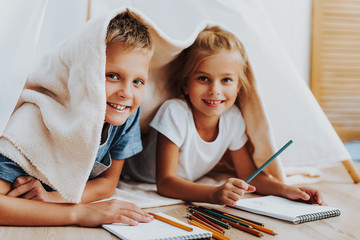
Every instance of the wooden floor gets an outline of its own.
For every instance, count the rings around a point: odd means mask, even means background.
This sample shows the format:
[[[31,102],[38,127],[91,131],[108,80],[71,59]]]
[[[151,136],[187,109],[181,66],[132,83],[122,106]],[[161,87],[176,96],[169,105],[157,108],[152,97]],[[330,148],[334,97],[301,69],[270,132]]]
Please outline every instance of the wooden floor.
[[[265,234],[261,239],[267,240],[268,239],[278,240],[282,239],[291,240],[303,239],[318,240],[330,239],[337,240],[347,240],[360,239],[360,184],[354,184],[349,176],[342,166],[329,168],[324,170],[324,176],[322,181],[313,186],[322,191],[328,205],[340,208],[342,212],[341,216],[297,225],[278,220],[241,211],[227,208],[225,210],[244,217],[263,222],[267,228],[274,230],[278,235],[274,236]],[[100,239],[103,240],[116,240],[117,238],[105,230],[101,228],[63,227],[0,227],[0,240],[18,240],[29,239],[40,240],[44,239],[61,240],[69,239],[84,240]],[[150,209],[148,211],[161,211],[180,219],[186,221],[185,216],[187,212],[185,206],[181,204]],[[226,235],[234,240],[240,239],[244,240],[249,239],[259,239],[249,234],[233,228],[234,229],[227,230]],[[360,163],[356,163],[356,167],[360,169]],[[221,206],[214,206],[219,209],[225,209]]]

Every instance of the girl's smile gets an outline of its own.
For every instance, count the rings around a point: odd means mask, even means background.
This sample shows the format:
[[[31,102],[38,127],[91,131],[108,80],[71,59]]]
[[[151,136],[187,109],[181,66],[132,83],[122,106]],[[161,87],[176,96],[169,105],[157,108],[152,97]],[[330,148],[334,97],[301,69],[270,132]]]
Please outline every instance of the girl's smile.
[[[239,77],[240,76],[239,72],[241,68],[239,66],[242,62],[239,54],[235,52],[226,50],[222,50],[216,54],[210,56],[203,59],[199,65],[195,70],[194,74],[190,76],[188,86],[184,88],[184,91],[189,97],[193,111],[193,115],[195,120],[205,117],[207,118],[211,118],[215,121],[220,118],[221,114],[222,114],[233,106],[237,97],[240,88]]]

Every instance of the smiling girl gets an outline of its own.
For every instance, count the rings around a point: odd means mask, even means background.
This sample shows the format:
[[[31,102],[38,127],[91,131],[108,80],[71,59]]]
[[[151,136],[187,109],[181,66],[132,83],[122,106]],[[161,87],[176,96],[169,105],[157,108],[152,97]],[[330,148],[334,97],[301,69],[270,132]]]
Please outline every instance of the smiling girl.
[[[153,129],[153,134],[149,138],[156,138],[156,147],[147,147],[139,161],[149,161],[152,149],[154,157],[156,148],[156,182],[158,192],[164,196],[181,199],[186,201],[205,202],[219,204],[234,205],[246,191],[251,192],[256,191],[261,194],[279,195],[291,199],[299,199],[313,203],[323,204],[322,197],[317,190],[307,187],[297,187],[289,186],[261,172],[252,182],[253,186],[243,181],[254,172],[256,168],[246,146],[248,140],[245,123],[240,110],[235,104],[238,100],[241,105],[247,100],[252,89],[253,82],[247,76],[251,70],[243,45],[234,35],[218,27],[212,27],[206,29],[199,34],[193,45],[182,51],[170,66],[170,72],[169,76],[175,87],[183,98],[167,100],[160,108],[150,125]],[[199,184],[194,182],[214,168],[224,155],[226,151],[230,151],[232,161],[236,171],[237,178],[230,178],[223,184],[219,186]],[[150,180],[151,176],[142,175],[132,172],[134,178],[142,180]]]

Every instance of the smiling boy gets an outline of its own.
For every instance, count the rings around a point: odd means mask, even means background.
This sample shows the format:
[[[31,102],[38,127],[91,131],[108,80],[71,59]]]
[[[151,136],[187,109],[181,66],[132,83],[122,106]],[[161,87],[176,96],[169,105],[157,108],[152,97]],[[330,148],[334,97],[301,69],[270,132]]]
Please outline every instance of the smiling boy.
[[[140,105],[143,99],[145,87],[148,77],[149,65],[152,54],[152,46],[147,28],[131,11],[127,10],[111,20],[108,26],[105,43],[106,47],[105,83],[106,103],[106,109],[99,147],[93,167],[81,198],[81,204],[74,205],[60,204],[68,201],[56,190],[44,185],[24,171],[19,165],[8,158],[0,154],[0,218],[0,224],[5,225],[59,225],[76,224],[86,226],[94,226],[105,223],[120,222],[135,225],[139,222],[148,222],[152,220],[151,216],[133,204],[115,200],[92,204],[84,204],[109,197],[113,194],[118,183],[125,159],[136,154],[142,150],[139,122],[140,112]],[[50,188],[51,191],[44,190]]]

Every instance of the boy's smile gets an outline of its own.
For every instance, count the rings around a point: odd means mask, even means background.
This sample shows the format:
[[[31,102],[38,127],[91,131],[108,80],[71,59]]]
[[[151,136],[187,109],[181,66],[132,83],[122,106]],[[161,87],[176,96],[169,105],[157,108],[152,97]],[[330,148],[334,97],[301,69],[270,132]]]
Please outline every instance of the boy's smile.
[[[146,83],[148,76],[150,58],[149,54],[139,49],[125,49],[122,43],[112,43],[107,46],[106,54],[107,52],[106,71],[106,80],[105,84],[107,104],[106,108],[105,121],[113,125],[118,126],[124,124],[128,117],[136,111],[142,102]]]

